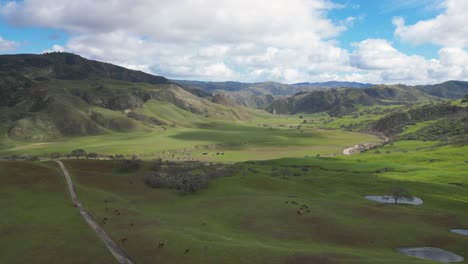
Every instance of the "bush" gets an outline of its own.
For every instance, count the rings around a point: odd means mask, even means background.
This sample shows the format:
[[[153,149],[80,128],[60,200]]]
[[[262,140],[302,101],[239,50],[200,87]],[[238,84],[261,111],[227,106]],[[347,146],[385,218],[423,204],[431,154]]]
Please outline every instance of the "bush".
[[[162,159],[159,158],[154,161],[153,162],[151,166],[151,170],[156,171],[160,171],[162,168],[163,163]]]
[[[88,158],[95,159],[98,157],[98,154],[96,153],[89,153],[85,156]]]
[[[135,171],[139,169],[141,165],[141,160],[139,160],[135,158],[136,159],[126,160],[127,159],[122,160],[117,163],[117,170],[121,172],[128,172]]]
[[[186,193],[193,193],[201,189],[207,188],[209,184],[209,180],[208,179],[205,175],[201,174],[199,174],[192,176],[188,176],[182,177],[181,182],[181,190]]]
[[[113,157],[117,160],[121,160],[125,159],[124,155],[120,154],[117,154]]]
[[[30,155],[26,156],[24,158],[25,161],[32,162],[40,161],[39,157]]]
[[[186,193],[193,193],[201,189],[208,187],[209,183],[209,178],[204,174],[200,173],[192,175],[186,174],[168,174],[164,172],[148,172],[144,177],[145,183],[153,188],[160,188],[175,189],[180,190]]]
[[[233,167],[228,167],[224,165],[205,166],[204,164],[196,162],[191,162],[168,165],[162,165],[162,162],[156,161],[155,164],[158,170],[145,173],[144,180],[147,185],[153,188],[159,188],[176,189],[186,193],[193,193],[201,189],[208,187],[210,179],[229,176],[233,175],[237,170]]]

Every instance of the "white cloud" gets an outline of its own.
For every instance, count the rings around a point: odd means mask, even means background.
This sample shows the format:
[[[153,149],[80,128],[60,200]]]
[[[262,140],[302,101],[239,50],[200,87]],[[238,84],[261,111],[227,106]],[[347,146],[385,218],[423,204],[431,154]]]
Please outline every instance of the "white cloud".
[[[468,79],[468,66],[466,63],[468,60],[468,52],[459,48],[444,48],[439,51],[439,59],[426,59],[421,56],[410,56],[402,53],[397,50],[387,41],[383,39],[369,39],[362,42],[355,44],[356,49],[350,56],[351,65],[359,69],[366,70],[368,78],[379,79],[385,83],[395,82],[394,83],[400,82],[410,84],[433,83],[442,82],[451,79]]]
[[[464,26],[468,23],[468,17],[466,12],[468,9],[468,1],[464,0],[446,0],[443,4],[444,12],[432,19],[419,21],[412,25],[406,25],[404,19],[399,17],[394,19],[393,22],[396,27],[395,34],[403,40],[411,43],[418,44],[430,43],[443,46],[457,47],[461,48],[468,47],[468,27]]]
[[[425,58],[418,56],[409,56],[402,53],[395,49],[387,40],[381,39],[368,39],[359,43],[355,44],[356,51],[351,54],[351,65],[359,69],[372,70],[380,70],[404,68],[416,64],[420,65],[420,64],[425,62]]]
[[[397,37],[416,43],[435,42],[452,44],[440,50],[439,59],[429,60],[419,56],[408,55],[396,50],[388,40],[370,39],[355,44],[353,52],[340,47],[336,39],[347,27],[360,26],[362,17],[349,17],[341,21],[333,21],[327,16],[330,9],[344,7],[327,0],[124,0],[25,0],[20,2],[12,1],[0,5],[0,13],[6,20],[15,25],[44,27],[65,30],[70,37],[65,46],[55,45],[46,51],[70,51],[89,58],[108,62],[176,79],[263,81],[297,82],[338,80],[381,83],[431,83],[452,79],[468,79],[466,64],[468,53],[463,49],[464,45],[453,45],[453,43],[468,43],[468,35],[462,23],[452,26],[456,22],[463,20],[462,11],[456,10],[463,1],[447,0],[445,12],[433,20],[419,22],[412,26],[406,26],[402,18],[394,19]],[[427,23],[433,26],[441,32],[427,33]],[[455,14],[459,16],[455,18],[448,17]]]
[[[16,50],[19,45],[17,42],[12,41],[4,39],[0,36],[0,52],[5,52],[12,51]]]
[[[66,50],[65,47],[56,44],[54,45],[49,49],[43,51],[43,53],[56,52],[64,52]]]
[[[283,0],[137,0],[105,0],[101,1],[87,0],[25,0],[21,2],[8,2],[1,7],[1,13],[11,24],[40,26],[65,30],[72,36],[64,48],[68,51],[79,53],[84,56],[132,67],[175,78],[220,79],[237,78],[248,81],[256,78],[255,70],[262,69],[271,72],[282,72],[271,75],[276,81],[285,76],[290,79],[294,76],[307,78],[310,72],[342,70],[347,60],[347,52],[339,48],[332,39],[336,37],[346,29],[346,23],[334,22],[327,18],[327,11],[333,8],[344,8],[327,0],[291,0],[287,2]],[[347,23],[352,24],[353,19],[349,18]]]

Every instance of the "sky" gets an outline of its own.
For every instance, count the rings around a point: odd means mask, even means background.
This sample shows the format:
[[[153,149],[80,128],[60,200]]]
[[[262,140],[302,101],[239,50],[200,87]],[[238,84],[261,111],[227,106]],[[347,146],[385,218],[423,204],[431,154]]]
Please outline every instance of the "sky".
[[[70,52],[89,58],[175,79],[254,82],[273,81],[285,83],[333,81],[349,81],[392,84],[399,83],[411,85],[439,83],[449,80],[468,80],[468,15],[468,1],[462,0],[158,0],[24,0],[20,1],[0,0],[0,54],[37,53],[56,51]]]

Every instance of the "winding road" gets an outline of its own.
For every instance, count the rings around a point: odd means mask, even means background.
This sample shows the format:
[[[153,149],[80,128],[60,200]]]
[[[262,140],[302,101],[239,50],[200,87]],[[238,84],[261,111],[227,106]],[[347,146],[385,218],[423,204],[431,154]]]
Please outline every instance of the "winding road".
[[[93,218],[85,209],[79,200],[74,188],[71,178],[70,174],[63,163],[63,162],[56,160],[60,167],[65,177],[68,188],[73,202],[76,206],[82,216],[91,228],[95,231],[98,236],[104,243],[108,249],[117,260],[121,264],[135,264],[117,245],[108,235],[98,224]]]

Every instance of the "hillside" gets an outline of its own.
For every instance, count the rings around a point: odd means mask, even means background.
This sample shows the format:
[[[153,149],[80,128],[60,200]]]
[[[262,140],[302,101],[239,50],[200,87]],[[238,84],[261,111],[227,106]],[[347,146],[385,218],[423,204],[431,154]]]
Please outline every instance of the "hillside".
[[[10,55],[0,56],[0,133],[0,140],[4,145],[6,140],[39,141],[54,139],[69,136],[80,136],[119,132],[163,130],[165,126],[190,126],[205,119],[234,120],[246,119],[251,115],[250,110],[239,108],[234,109],[213,103],[197,95],[201,91],[195,90],[188,91],[164,78],[132,70],[106,63],[89,60],[73,54],[65,53],[51,53],[42,55]],[[192,116],[188,120],[181,116]],[[168,113],[178,111],[178,115]]]
[[[444,144],[466,144],[468,140],[466,137],[468,130],[468,107],[464,107],[453,105],[447,102],[436,104],[429,104],[410,108],[406,110],[400,109],[385,116],[374,122],[369,125],[369,130],[386,136],[387,137],[398,140],[423,140],[438,141]]]
[[[430,101],[439,99],[422,92],[412,87],[400,85],[390,86],[381,85],[367,88],[357,89],[331,89],[314,91],[309,93],[300,93],[288,98],[282,98],[275,101],[265,109],[271,113],[280,114],[312,113],[321,112],[327,112],[332,115],[340,115],[354,111],[364,106],[385,105],[398,105],[411,104]]]
[[[202,96],[205,98],[210,99],[209,95],[218,95],[218,99],[210,98],[214,102],[222,104],[223,100],[219,101],[219,96],[226,99],[228,98],[231,103],[252,108],[263,109],[275,100],[283,97],[292,96],[298,93],[314,91],[322,89],[347,87],[350,88],[361,88],[371,86],[371,84],[367,84],[350,82],[334,82],[312,83],[284,84],[273,82],[252,83],[230,82],[204,82],[200,81],[174,80],[173,81],[188,90],[204,91],[205,92]]]
[[[415,88],[434,96],[451,99],[458,99],[468,94],[468,82],[460,81],[449,81],[440,84],[430,85],[419,86],[415,86]]]

